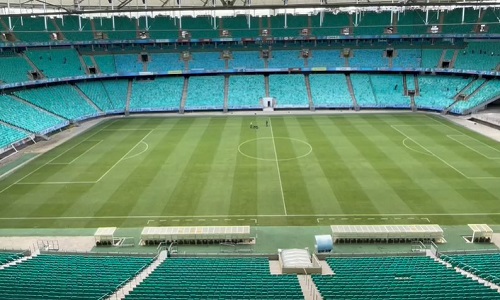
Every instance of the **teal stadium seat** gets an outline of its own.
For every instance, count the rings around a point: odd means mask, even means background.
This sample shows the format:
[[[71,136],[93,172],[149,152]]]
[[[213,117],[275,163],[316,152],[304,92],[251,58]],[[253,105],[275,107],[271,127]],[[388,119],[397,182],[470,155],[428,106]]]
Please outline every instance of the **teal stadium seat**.
[[[108,74],[112,74],[117,73],[116,63],[115,60],[115,56],[113,55],[94,55],[94,58],[96,62],[101,73]]]
[[[416,107],[421,108],[441,111],[449,107],[455,101],[454,97],[473,80],[472,79],[459,77],[445,76],[419,76],[418,79],[420,90],[420,96],[415,97]]]
[[[140,299],[245,299],[303,299],[303,295],[296,275],[270,275],[268,259],[261,258],[170,258],[165,261],[147,278],[126,297],[127,300]]]
[[[187,97],[185,106],[185,110],[222,110],[224,103],[224,76],[203,76],[201,77],[190,77],[189,81]]]
[[[473,108],[484,106],[484,103],[490,100],[498,99],[500,96],[500,80],[496,79],[492,79],[481,86],[478,92],[473,94],[469,99],[463,101],[459,101],[452,107],[451,111],[455,113],[466,113],[470,110],[475,109]]]
[[[7,126],[0,124],[0,149],[11,145],[28,137],[28,135],[23,132],[19,131]]]
[[[351,80],[353,88],[357,103],[360,107],[369,108],[377,108],[378,104],[376,99],[371,81],[370,75],[362,74],[351,74]]]
[[[260,75],[245,75],[241,76],[230,76],[229,79],[228,102],[228,109],[259,109],[262,107],[260,103],[261,98],[265,97],[265,91],[264,76]]]
[[[26,54],[30,59],[38,68],[45,75],[50,78],[68,77],[72,76],[85,75],[85,71],[80,62],[77,51],[73,49],[52,49],[50,50],[37,50],[27,51]]]
[[[302,75],[269,75],[269,82],[270,96],[276,99],[278,108],[305,108],[309,107],[309,103],[307,93],[304,76]]]
[[[66,40],[75,41],[88,41],[94,39],[94,34],[92,30],[91,19],[83,17],[81,19],[81,25],[82,27],[80,31],[79,16],[74,16],[68,15],[70,16],[64,16],[61,18],[55,18],[54,20],[58,26]]]
[[[185,70],[185,62],[180,59],[180,53],[152,53],[150,59],[148,63],[148,71],[155,72],[162,72],[176,70]]]
[[[344,74],[323,74],[319,75],[309,75],[312,96],[315,108],[353,108],[353,101],[347,86],[347,82]]]
[[[69,120],[79,120],[98,115],[97,111],[89,104],[86,101],[74,88],[69,85],[57,85],[59,86],[41,87],[34,89],[24,90],[14,93],[21,98],[33,104]]]
[[[179,109],[183,91],[184,77],[169,77],[167,78],[157,78],[154,80],[138,80],[133,82],[132,92],[130,106],[130,111],[178,111]]]
[[[17,39],[22,42],[45,42],[50,41],[50,32],[45,30],[45,23],[43,17],[11,17],[11,20],[14,34]]]
[[[23,57],[12,54],[8,56],[0,56],[0,80],[6,83],[10,83],[28,81],[30,80],[28,73],[33,70],[33,69]]]
[[[48,130],[68,125],[68,121],[54,116],[48,113],[16,100],[9,96],[4,95],[0,97],[0,120],[31,132],[35,133],[44,134]]]

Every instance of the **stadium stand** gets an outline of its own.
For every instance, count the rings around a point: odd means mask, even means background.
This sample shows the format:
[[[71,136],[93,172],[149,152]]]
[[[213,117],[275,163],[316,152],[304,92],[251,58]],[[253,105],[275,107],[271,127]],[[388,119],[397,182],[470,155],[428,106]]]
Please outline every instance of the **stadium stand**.
[[[420,11],[405,10],[404,12],[397,14],[397,34],[427,34],[427,25],[425,25],[426,16],[424,12]]]
[[[41,254],[19,264],[5,268],[0,273],[0,286],[0,298],[5,299],[52,299],[62,298],[67,299],[103,299],[111,295],[115,290],[123,285],[151,263],[152,259],[147,257],[113,256],[54,255]],[[12,284],[14,279],[17,284]]]
[[[124,72],[122,73],[131,72],[142,72],[143,70],[143,64],[139,59],[139,55],[137,54],[123,54],[119,55],[114,55],[115,63],[117,72],[119,73]],[[100,63],[99,61],[98,64]]]
[[[148,24],[149,28],[146,28],[145,16],[139,19],[140,27],[142,29],[146,29],[149,33],[151,38],[159,39],[163,39],[167,38],[171,39],[175,39],[179,37],[179,28],[176,24],[177,21],[172,18],[164,16],[157,16],[153,18],[148,18]]]
[[[0,264],[2,264],[3,265],[21,258],[25,256],[24,255],[20,253],[4,252],[0,252]]]
[[[436,110],[440,111],[447,108],[455,101],[454,97],[473,80],[468,78],[445,76],[419,76],[418,80],[420,89],[420,96],[414,98],[417,107],[427,109]]]
[[[237,69],[241,69],[246,68],[244,69],[264,68],[264,60],[260,56],[260,52],[256,51],[233,51],[233,59],[229,61],[229,68]]]
[[[462,22],[462,13],[463,13],[462,9],[456,9],[449,11],[445,12],[442,33],[458,33],[469,34],[473,32],[474,28],[474,23],[477,23],[478,19],[478,14],[476,10],[470,9],[466,9],[464,15],[464,22]]]
[[[421,67],[422,63],[422,50],[418,49],[398,49],[396,52],[396,56],[393,57],[392,63],[392,67],[395,68],[417,68]]]
[[[94,81],[90,82],[81,82],[76,84],[86,96],[90,99],[104,112],[114,112],[123,111],[123,107],[115,107],[114,102],[110,99],[110,95],[106,89],[101,81]]]
[[[349,258],[328,258],[327,262],[335,274],[331,275],[312,275],[313,280],[324,299],[450,299],[474,299],[478,297],[482,299],[500,299],[500,295],[497,291],[472,280],[440,263],[436,262],[431,258],[423,256],[410,256],[406,257],[371,257]]]
[[[68,121],[51,115],[46,112],[23,103],[5,95],[0,95],[0,120],[31,132],[36,133],[44,133],[51,128],[60,127],[68,124]]]
[[[205,76],[201,77],[189,77],[189,84],[186,101],[185,110],[218,110],[223,108],[224,102],[224,76]]]
[[[15,143],[28,137],[26,134],[20,131],[14,129],[10,127],[0,124],[0,148],[3,148]]]
[[[364,13],[360,14],[358,26],[354,30],[355,34],[360,35],[379,35],[384,34],[385,28],[391,25],[391,12],[369,13]]]
[[[220,27],[229,31],[231,37],[237,37],[241,38],[248,37],[254,37],[259,36],[259,18],[254,17],[250,17],[250,29],[248,23],[247,16],[243,15],[238,15],[234,17],[224,17],[219,20]]]
[[[312,51],[312,56],[309,57],[307,61],[308,63],[308,67],[345,67],[345,58],[340,55],[340,51],[332,49],[333,50],[316,50]]]
[[[272,56],[273,57],[268,60],[269,68],[295,68],[304,67],[304,59],[300,56],[300,52],[297,50],[277,50],[271,52]]]
[[[180,53],[151,53],[150,60],[148,64],[148,71],[154,72],[158,72],[170,70],[183,70],[185,67],[184,61],[180,60]]]
[[[429,49],[425,49],[427,50],[422,50],[422,67],[427,68],[437,68],[443,51],[442,49],[437,50]]]
[[[475,254],[453,255],[447,255],[443,254],[439,257],[446,262],[450,263],[453,267],[457,267],[489,281],[495,284],[500,284],[500,253],[485,253],[481,254]]]
[[[173,111],[179,109],[183,90],[184,77],[168,77],[166,78],[157,78],[153,80],[136,80],[133,82],[131,99],[130,104],[130,111]]]
[[[126,299],[247,299],[303,299],[303,295],[296,275],[270,275],[268,259],[262,258],[170,258],[163,262],[154,272],[129,294]]]
[[[91,21],[89,18],[81,18],[82,27],[80,31],[79,16],[64,16],[61,18],[55,18],[54,20],[64,36],[66,40],[75,41],[85,41],[94,39],[94,34],[92,30]]]
[[[30,79],[28,75],[32,68],[24,58],[19,56],[14,56],[15,54],[12,53],[13,56],[4,56],[2,55],[0,59],[0,81],[8,83],[18,82],[29,81]]]
[[[314,104],[316,108],[353,108],[353,101],[348,89],[346,79],[344,74],[323,74],[319,75],[309,75],[312,96]]]
[[[375,97],[370,75],[362,74],[351,74],[351,81],[353,86],[354,94],[356,98],[357,102],[360,107],[371,108],[377,108],[378,104]]]
[[[200,17],[182,16],[182,30],[188,31],[192,38],[200,39],[204,38],[208,39],[211,38],[215,38],[219,37],[219,31],[212,29],[215,27],[212,23],[213,18],[207,17]]]
[[[410,108],[410,98],[404,95],[404,90],[402,76],[398,75],[371,75],[370,80],[377,103],[377,108]]]
[[[322,26],[319,28],[313,28],[313,33],[317,36],[338,36],[341,32],[342,28],[351,26],[350,16],[346,13],[339,13],[335,15],[329,13],[325,13]],[[319,26],[319,22],[314,25]]]
[[[270,96],[276,99],[278,108],[304,108],[309,107],[307,92],[304,77],[303,75],[269,75],[269,82]]]
[[[229,79],[228,102],[228,109],[254,109],[261,108],[260,99],[265,96],[265,89],[264,76],[260,75],[248,75],[244,76],[230,76]]]
[[[225,68],[225,64],[223,59],[221,59],[221,52],[196,52],[192,54],[192,60],[189,61],[189,69],[200,69],[219,70]]]
[[[77,51],[73,49],[52,49],[50,50],[39,50],[27,51],[26,54],[30,59],[38,68],[40,71],[48,77],[54,78],[61,77],[67,77],[81,75],[85,75],[85,71],[80,63]]]
[[[374,68],[379,67],[389,67],[388,59],[385,57],[383,57],[383,51],[379,50],[364,50],[354,50],[354,54],[349,60],[349,67],[372,67]]]
[[[456,60],[455,67],[457,69],[480,70],[484,70],[489,71],[496,70],[497,67],[500,66],[500,43],[491,42],[493,43],[481,42],[483,43],[469,43],[468,47],[460,53]]]
[[[109,81],[102,81],[102,84],[106,91],[109,96],[110,101],[113,103],[113,107],[120,111],[124,111],[126,104],[127,100],[128,84],[128,80],[113,80]]]
[[[107,34],[109,39],[116,40],[127,40],[136,39],[137,35],[137,31],[136,24],[137,20],[133,18],[115,16],[114,18],[115,26],[113,30],[113,19],[105,17],[99,18],[94,19],[94,23],[96,32],[103,32]]]
[[[24,42],[45,42],[50,40],[50,36],[49,32],[45,30],[44,18],[40,17],[11,17],[12,22],[13,32],[18,40]]]
[[[56,114],[70,120],[78,120],[98,115],[97,111],[82,98],[74,88],[68,85],[57,85],[59,86],[43,87],[35,89],[24,90],[14,93],[21,98],[33,104]]]
[[[94,58],[97,64],[100,71],[105,74],[110,74],[117,73],[116,63],[115,60],[115,56],[113,55],[94,55]]]
[[[460,114],[464,113],[474,108],[483,106],[485,102],[493,99],[497,99],[500,95],[499,90],[500,92],[500,80],[490,80],[483,85],[477,92],[472,94],[467,100],[459,101],[451,108],[451,111],[455,113]]]

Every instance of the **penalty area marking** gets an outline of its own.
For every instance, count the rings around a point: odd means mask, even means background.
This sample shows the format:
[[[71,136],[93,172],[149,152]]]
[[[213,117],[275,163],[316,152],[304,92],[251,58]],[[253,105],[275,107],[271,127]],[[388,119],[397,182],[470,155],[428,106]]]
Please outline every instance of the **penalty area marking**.
[[[146,146],[145,149],[138,153],[128,157],[127,157],[122,160],[126,160],[134,158],[146,152],[149,148],[149,144],[145,142],[142,140],[141,139],[140,143]]]

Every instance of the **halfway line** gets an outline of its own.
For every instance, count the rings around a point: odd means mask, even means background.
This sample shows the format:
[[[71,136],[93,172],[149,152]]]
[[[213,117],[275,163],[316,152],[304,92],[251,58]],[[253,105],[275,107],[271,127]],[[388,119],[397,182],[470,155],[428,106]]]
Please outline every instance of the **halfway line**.
[[[274,136],[271,120],[271,118],[269,118],[269,123],[271,131],[271,137],[272,139],[275,156],[275,159],[277,168],[278,178],[279,180],[281,193],[284,211],[285,215],[287,215],[287,210],[284,195],[281,177],[279,165],[279,162],[276,148]]]

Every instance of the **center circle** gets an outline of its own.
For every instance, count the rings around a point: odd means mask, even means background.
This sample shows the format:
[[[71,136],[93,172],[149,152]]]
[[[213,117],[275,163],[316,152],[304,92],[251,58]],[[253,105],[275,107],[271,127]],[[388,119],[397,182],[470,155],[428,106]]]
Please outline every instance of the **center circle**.
[[[238,147],[239,153],[244,156],[250,158],[263,161],[287,161],[302,158],[309,155],[312,151],[312,146],[308,143],[302,140],[288,137],[262,137],[248,140],[241,143]],[[278,151],[284,147],[289,148],[293,148],[295,151],[288,156],[280,151]],[[286,142],[286,145],[282,145]]]

